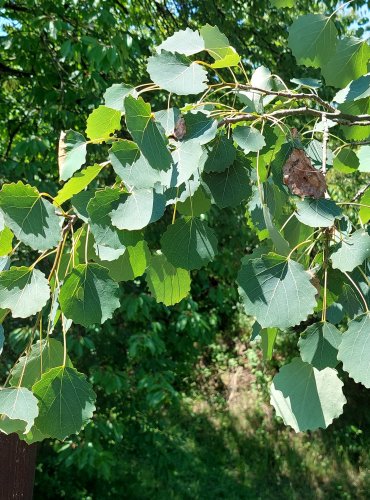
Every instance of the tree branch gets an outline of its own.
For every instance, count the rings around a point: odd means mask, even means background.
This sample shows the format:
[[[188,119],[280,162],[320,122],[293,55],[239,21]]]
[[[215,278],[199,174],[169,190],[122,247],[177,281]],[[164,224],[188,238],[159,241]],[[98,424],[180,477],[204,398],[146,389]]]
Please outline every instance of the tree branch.
[[[350,115],[338,111],[331,113],[318,110],[306,106],[304,107],[279,110],[264,114],[250,113],[243,113],[227,118],[225,118],[219,122],[218,127],[221,127],[227,124],[232,124],[244,121],[254,121],[259,118],[282,118],[290,116],[306,115],[323,117],[324,115],[334,121],[343,125],[352,126],[356,125],[361,126],[370,126],[370,115]]]
[[[255,91],[262,94],[267,95],[273,95],[283,97],[290,99],[309,99],[315,101],[323,107],[330,112],[336,112],[337,110],[335,107],[325,101],[317,95],[312,93],[299,93],[283,91],[276,91],[263,89],[247,85],[236,85],[236,88],[239,89],[249,91]]]
[[[361,188],[355,195],[352,199],[351,201],[353,202],[358,200],[365,192],[370,186],[370,183],[368,183],[368,184]]]

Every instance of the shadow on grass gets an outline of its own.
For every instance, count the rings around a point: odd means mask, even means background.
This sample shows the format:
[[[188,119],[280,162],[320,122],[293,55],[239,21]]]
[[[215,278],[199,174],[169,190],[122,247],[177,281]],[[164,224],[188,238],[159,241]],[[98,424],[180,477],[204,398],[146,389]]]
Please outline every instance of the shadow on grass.
[[[86,462],[82,467],[76,458],[77,467],[73,465],[73,454],[79,452],[70,448],[68,460],[58,460],[48,444],[42,446],[39,459],[43,462],[42,471],[37,474],[35,498],[106,499],[205,499],[334,499],[366,499],[369,485],[366,481],[366,468],[369,464],[368,453],[369,445],[368,426],[369,422],[361,388],[349,381],[346,386],[346,391],[355,402],[334,425],[327,430],[299,436],[275,420],[262,405],[256,410],[243,415],[236,415],[234,411],[215,409],[207,403],[195,410],[182,407],[162,417],[160,423],[152,424],[145,429],[134,420],[126,425],[121,443],[101,443],[102,453],[111,450],[109,474],[102,475],[97,464]],[[78,447],[89,446],[82,440]],[[255,406],[255,394],[250,403]]]

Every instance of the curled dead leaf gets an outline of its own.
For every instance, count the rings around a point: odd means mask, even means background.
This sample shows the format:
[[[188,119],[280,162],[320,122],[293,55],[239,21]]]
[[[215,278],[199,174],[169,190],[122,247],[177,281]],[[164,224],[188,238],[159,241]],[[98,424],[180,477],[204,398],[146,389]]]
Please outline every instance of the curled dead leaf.
[[[174,137],[178,140],[182,140],[186,133],[186,126],[185,121],[183,116],[181,115],[178,119],[175,125],[174,132]]]
[[[327,187],[325,177],[322,172],[319,171],[313,167],[310,160],[302,149],[294,148],[283,168],[283,181],[288,187],[293,194],[303,197],[309,197],[317,199],[324,197]]]

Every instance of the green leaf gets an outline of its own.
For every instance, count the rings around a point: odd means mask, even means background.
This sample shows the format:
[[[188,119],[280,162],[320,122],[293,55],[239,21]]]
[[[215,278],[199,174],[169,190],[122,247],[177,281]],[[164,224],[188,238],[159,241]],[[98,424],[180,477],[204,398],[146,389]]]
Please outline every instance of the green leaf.
[[[165,135],[167,136],[174,135],[175,131],[176,125],[181,116],[180,109],[173,107],[171,107],[166,109],[158,111],[154,113],[155,120],[163,129]]]
[[[270,0],[271,5],[277,8],[289,8],[293,7],[295,3],[294,0]]]
[[[199,170],[201,166],[203,156],[203,150],[200,144],[195,141],[184,141],[179,144],[172,154],[173,161],[176,167],[176,171],[174,181],[174,185],[179,186],[189,180],[191,176]]]
[[[125,252],[116,260],[108,262],[104,262],[104,266],[108,269],[110,277],[118,282],[125,281],[130,281],[142,275],[143,275],[149,264],[151,255],[146,241],[142,239],[127,246]]]
[[[189,294],[191,282],[190,274],[187,270],[175,267],[167,261],[164,255],[156,255],[151,258],[149,266],[146,273],[146,281],[151,294],[156,298],[157,302],[162,302],[168,306],[173,305],[179,302]]]
[[[313,231],[310,227],[303,224],[295,217],[292,217],[286,224],[284,228],[283,233],[285,239],[289,244],[291,248],[293,248],[300,243],[308,239],[312,236]]]
[[[126,122],[128,130],[144,156],[152,168],[156,170],[168,170],[172,164],[171,156],[167,148],[163,138],[154,121],[150,104],[144,102],[143,98],[134,99],[131,95],[125,98],[126,118]]]
[[[99,106],[98,108],[94,109],[87,119],[87,123],[86,134],[89,139],[95,141],[103,142],[110,137],[110,135],[121,128],[121,112],[105,106]]]
[[[174,94],[181,95],[199,94],[207,89],[207,72],[202,66],[192,61],[187,57],[177,53],[173,53],[162,50],[161,53],[151,57],[148,60],[147,70],[153,82],[158,85],[163,89]]]
[[[57,246],[61,238],[61,218],[57,216],[55,207],[49,202],[41,197],[36,188],[26,185],[20,181],[16,184],[4,184],[0,194],[0,207],[3,213],[6,224],[12,231],[19,240],[28,245],[33,249],[43,251]]]
[[[279,372],[274,378],[270,390],[271,398],[270,402],[274,406],[277,415],[281,417],[286,425],[291,426],[297,433],[320,428],[326,429],[333,420],[341,415],[346,401],[342,391],[343,383],[338,377],[336,370],[329,368],[318,370],[299,358],[294,358],[292,362],[282,367]]]
[[[119,111],[123,113],[125,112],[124,103],[124,99],[129,95],[136,97],[137,93],[133,87],[125,84],[114,84],[106,90],[103,96],[104,98],[105,106],[112,109]]]
[[[18,387],[16,388],[6,388],[0,389],[0,431],[4,432],[8,434],[15,432],[20,432],[26,434],[31,428],[39,412],[37,399],[32,393],[31,391],[23,387]]]
[[[349,236],[344,238],[339,244],[335,246],[330,257],[333,268],[338,269],[343,272],[350,272],[363,263],[365,259],[370,257],[370,237],[367,231],[360,229]]]
[[[314,367],[321,370],[327,367],[334,368],[337,366],[338,362],[337,358],[338,348],[342,339],[342,335],[338,329],[332,324],[325,322],[319,322],[308,327],[302,334],[298,344],[302,360],[309,363]]]
[[[339,88],[343,87],[353,80],[360,77],[367,72],[367,66],[370,56],[370,48],[367,41],[352,37],[344,37],[338,41],[335,52],[328,62],[322,67],[322,73],[325,79],[327,85]]]
[[[33,315],[40,311],[46,304],[50,295],[50,290],[48,282],[44,274],[39,270],[26,267],[12,267],[8,270],[0,272],[0,308],[5,309],[10,309],[14,318],[25,318]]]
[[[199,269],[213,259],[217,252],[217,240],[213,230],[209,228],[205,222],[195,218],[189,217],[177,219],[175,223],[169,226],[161,239],[161,244],[162,250],[167,259],[173,266],[189,270]]]
[[[349,322],[347,331],[343,335],[342,341],[339,347],[338,358],[343,364],[343,369],[349,373],[350,377],[354,379],[358,383],[362,383],[365,387],[370,388],[370,366],[369,362],[370,356],[370,316],[368,313],[358,316]]]
[[[214,203],[221,208],[238,206],[243,200],[248,199],[252,194],[250,174],[249,169],[244,166],[241,161],[236,161],[226,171],[219,173],[203,174],[203,181],[210,190]]]
[[[186,133],[184,137],[185,142],[192,141],[192,144],[196,143],[200,145],[204,145],[208,143],[214,139],[216,135],[217,131],[217,121],[213,119],[208,117],[206,113],[200,111],[196,112],[191,112],[187,113],[184,117],[185,125],[186,129]]]
[[[60,180],[64,181],[70,178],[86,161],[86,138],[81,134],[72,130],[69,130],[65,132],[61,132],[59,141],[58,156],[59,172]]]
[[[187,216],[194,216],[196,217],[207,212],[211,207],[211,199],[205,191],[203,187],[199,186],[194,195],[190,196],[183,202],[177,202],[177,211],[181,214]]]
[[[358,151],[358,156],[360,165],[359,167],[359,171],[362,172],[366,172],[366,173],[370,172],[370,146],[366,145],[365,146],[361,146]],[[365,128],[367,127],[363,127],[361,128]]]
[[[122,180],[129,190],[136,189],[143,189],[154,188],[156,185],[169,186],[174,178],[174,165],[167,172],[156,170],[152,167],[140,152],[135,143],[128,141],[122,141],[114,144],[109,152],[109,156],[114,169],[117,174]]]
[[[304,149],[307,156],[312,160],[313,166],[317,168],[317,169],[321,169],[322,165],[323,151],[323,143],[319,141],[315,139],[310,142]],[[327,166],[333,165],[333,156],[332,152],[328,147],[327,152]]]
[[[74,196],[82,191],[95,179],[104,166],[96,164],[86,168],[81,172],[76,173],[59,191],[54,200],[56,204],[61,205]]]
[[[41,341],[37,341],[32,347],[29,353],[21,357],[15,366],[12,372],[12,376],[9,384],[15,387],[19,385],[31,389],[34,384],[41,379],[42,374],[47,372],[52,368],[60,366],[63,364],[64,356],[64,349],[62,343],[50,337],[49,338]],[[73,366],[68,356],[66,358],[67,366]]]
[[[262,328],[275,327],[282,329],[297,325],[313,313],[316,303],[315,298],[317,291],[310,281],[310,276],[299,263],[272,253],[253,259],[242,265],[238,275],[237,282],[239,286],[239,291],[247,314],[255,316]]]
[[[270,210],[266,204],[263,204],[262,207],[263,215],[265,223],[266,228],[276,250],[280,254],[286,256],[289,254],[290,250],[289,244],[281,234],[277,228],[274,224],[272,219]]]
[[[217,172],[219,173],[224,171],[230,166],[231,166],[236,158],[236,150],[233,145],[233,141],[224,135],[218,135],[213,143],[206,146],[207,154],[207,158],[204,167],[205,172],[209,173],[212,172]]]
[[[77,194],[72,197],[71,202],[73,208],[78,217],[85,222],[88,222],[89,218],[87,211],[87,206],[89,202],[94,196],[96,191],[91,189],[88,189]]]
[[[113,248],[116,250],[120,250],[125,248],[125,233],[112,225],[110,214],[114,208],[116,208],[122,192],[118,189],[106,187],[104,190],[97,191],[92,199],[91,198],[87,206],[87,211],[89,216],[91,231],[94,236],[95,244]]]
[[[114,143],[109,151],[109,158],[116,173],[123,181],[131,171],[133,163],[140,157],[140,151],[138,147],[134,142],[126,140],[122,140]],[[129,182],[128,182],[128,184],[134,184]]]
[[[337,31],[334,22],[329,18],[321,14],[310,14],[298,17],[289,28],[288,44],[292,52],[298,63],[306,66],[319,67],[323,68],[327,63],[334,53],[337,41]]]
[[[333,165],[334,169],[338,170],[339,172],[346,173],[351,173],[355,171],[359,168],[360,164],[359,158],[357,156],[350,148],[345,148],[340,151],[334,159]]]
[[[335,219],[342,217],[342,212],[335,202],[331,200],[322,198],[318,199],[305,198],[304,200],[298,201],[296,205],[297,209],[296,216],[300,222],[311,227],[331,227],[334,223]]]
[[[159,54],[163,50],[174,53],[174,52],[188,56],[193,55],[204,50],[204,42],[198,31],[194,31],[189,28],[175,32],[171,37],[169,37],[159,45],[156,49]]]
[[[266,360],[271,360],[272,358],[273,350],[277,336],[278,330],[277,328],[268,328],[264,329],[261,329],[259,333],[261,337],[261,341],[263,354],[263,359]]]
[[[129,195],[121,195],[121,200],[115,209],[110,214],[113,225],[119,229],[136,230],[142,229],[151,223],[156,221],[161,218],[164,213],[166,205],[166,200],[164,195],[157,193],[152,189],[142,189],[131,192]]]
[[[341,103],[338,107],[342,112],[350,114],[370,114],[370,98],[366,98],[356,101]],[[341,130],[347,140],[354,141],[363,140],[367,139],[370,135],[370,126],[346,126],[342,125]],[[361,151],[364,147],[359,149],[360,166],[362,162],[360,157],[361,155]],[[367,171],[362,169],[361,165],[359,169],[361,171]],[[368,158],[366,155],[365,157],[367,160]]]
[[[206,25],[200,28],[200,34],[204,41],[204,47],[216,62],[211,65],[215,68],[222,68],[226,67],[237,66],[240,61],[240,57],[232,46],[231,48],[229,41],[225,35],[221,33],[217,26]]]
[[[107,319],[111,318],[114,312],[120,305],[118,297],[119,287],[110,277],[107,269],[97,264],[78,264],[67,276],[60,290],[59,300],[61,309],[64,315],[69,319],[78,324],[85,326],[104,323]]]
[[[1,232],[0,230],[0,257],[6,256],[7,255],[11,252],[13,248],[12,244],[14,236],[12,232],[9,228],[5,227]]]
[[[2,354],[5,338],[4,333],[4,329],[1,324],[0,327],[0,355]]]
[[[370,73],[365,75],[349,83],[345,88],[341,90],[334,96],[334,100],[338,103],[343,103],[355,101],[366,98],[370,96]]]
[[[262,134],[256,129],[252,127],[244,126],[238,126],[233,129],[233,138],[238,145],[243,149],[244,153],[247,154],[250,152],[256,152],[263,148],[265,144],[265,140]]]
[[[91,418],[95,409],[95,404],[96,396],[90,383],[88,383],[85,376],[78,372],[73,368],[60,366],[50,370],[42,376],[41,380],[33,386],[33,393],[37,397],[39,406],[39,414],[35,421],[35,426],[45,435],[52,438],[63,440],[72,434],[78,433]]]
[[[317,79],[311,78],[292,78],[290,81],[297,84],[298,86],[303,87],[315,89],[319,89],[321,86],[321,81]]]
[[[370,192],[368,189],[361,198],[359,202],[363,205],[368,205],[366,206],[361,206],[359,212],[359,216],[363,224],[366,224],[370,219]]]

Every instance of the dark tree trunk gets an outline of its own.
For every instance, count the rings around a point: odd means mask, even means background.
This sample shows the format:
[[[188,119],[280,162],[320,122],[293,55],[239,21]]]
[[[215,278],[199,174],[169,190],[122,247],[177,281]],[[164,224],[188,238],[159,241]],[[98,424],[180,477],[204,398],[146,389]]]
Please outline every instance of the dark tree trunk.
[[[16,434],[7,435],[0,433],[0,500],[15,500],[13,499],[31,500],[33,488],[36,459],[36,444],[30,446],[20,440]]]

